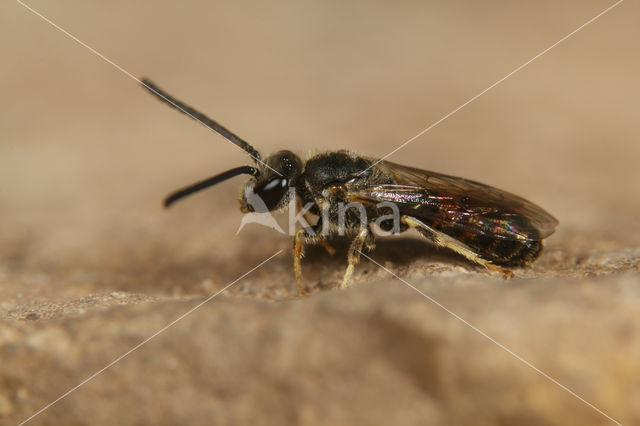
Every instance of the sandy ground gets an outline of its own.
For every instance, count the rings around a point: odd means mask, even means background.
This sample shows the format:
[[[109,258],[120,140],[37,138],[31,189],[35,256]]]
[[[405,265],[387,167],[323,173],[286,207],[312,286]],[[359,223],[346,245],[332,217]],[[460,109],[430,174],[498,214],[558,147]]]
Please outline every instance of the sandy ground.
[[[346,264],[344,244],[332,258],[321,249],[310,249],[303,266],[310,297],[298,298],[293,277],[290,238],[254,224],[235,236],[241,218],[236,199],[242,178],[235,179],[166,211],[160,201],[172,189],[249,161],[239,149],[150,97],[136,82],[13,1],[0,4],[2,113],[0,127],[0,424],[18,424],[272,255],[282,253],[31,420],[32,424],[200,424],[409,425],[614,424],[587,402],[622,424],[640,424],[640,216],[637,109],[640,88],[638,5],[628,0],[395,154],[393,161],[483,181],[519,194],[545,207],[561,221],[539,262],[507,282],[412,236],[380,240],[373,258],[418,289],[422,295],[368,260],[359,265],[351,289],[335,291]],[[288,147],[302,154],[347,147],[370,156],[383,156],[612,4],[608,2],[323,2],[152,2],[37,2],[28,3],[135,76],[147,76],[172,93],[213,116],[267,153]],[[513,354],[549,375],[545,378]]]

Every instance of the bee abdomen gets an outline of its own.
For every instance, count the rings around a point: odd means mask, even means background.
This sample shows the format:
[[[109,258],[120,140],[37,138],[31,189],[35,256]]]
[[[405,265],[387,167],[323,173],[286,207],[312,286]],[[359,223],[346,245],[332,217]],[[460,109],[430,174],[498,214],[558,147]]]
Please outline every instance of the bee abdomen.
[[[524,266],[532,263],[540,256],[543,246],[541,241],[533,240],[520,241],[485,237],[477,237],[467,244],[484,258],[496,264],[504,266]]]

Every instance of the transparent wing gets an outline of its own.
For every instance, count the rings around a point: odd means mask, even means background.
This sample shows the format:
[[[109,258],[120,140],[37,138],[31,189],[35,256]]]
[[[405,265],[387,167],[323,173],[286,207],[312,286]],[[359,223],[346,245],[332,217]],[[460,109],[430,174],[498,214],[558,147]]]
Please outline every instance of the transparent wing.
[[[348,191],[350,200],[370,203],[391,202],[397,206],[402,214],[411,215],[448,234],[463,235],[461,234],[483,235],[512,240],[541,240],[552,234],[559,223],[556,219],[540,207],[516,195],[475,181],[409,167],[385,161],[376,165],[394,179],[395,183],[379,185],[363,188],[353,188]]]

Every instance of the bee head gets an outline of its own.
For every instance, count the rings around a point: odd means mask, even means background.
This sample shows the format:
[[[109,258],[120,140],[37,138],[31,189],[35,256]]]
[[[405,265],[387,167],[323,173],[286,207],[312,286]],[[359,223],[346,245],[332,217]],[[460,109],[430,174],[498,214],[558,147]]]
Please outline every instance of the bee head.
[[[240,196],[241,212],[263,212],[279,210],[287,206],[295,192],[296,183],[302,172],[302,162],[299,157],[292,152],[284,150],[271,155],[262,163],[258,164],[258,173],[243,186]]]

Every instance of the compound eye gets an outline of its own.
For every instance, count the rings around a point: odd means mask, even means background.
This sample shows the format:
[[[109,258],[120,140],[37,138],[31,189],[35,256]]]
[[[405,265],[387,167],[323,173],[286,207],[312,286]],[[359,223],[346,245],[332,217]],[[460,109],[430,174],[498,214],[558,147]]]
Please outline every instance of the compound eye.
[[[288,190],[288,180],[283,178],[274,178],[259,186],[254,189],[255,194],[258,195],[265,204],[266,208],[270,211],[276,208],[280,202],[285,196]]]

